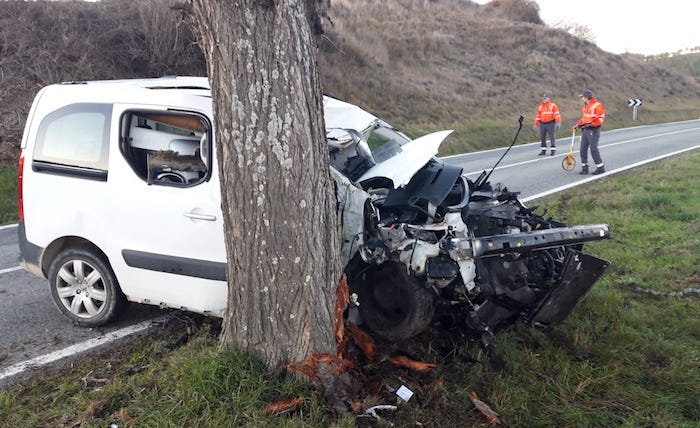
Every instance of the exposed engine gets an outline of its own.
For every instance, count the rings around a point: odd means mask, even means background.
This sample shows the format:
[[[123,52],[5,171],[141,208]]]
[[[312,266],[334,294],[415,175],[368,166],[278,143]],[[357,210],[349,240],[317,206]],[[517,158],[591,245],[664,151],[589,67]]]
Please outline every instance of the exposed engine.
[[[608,225],[568,226],[537,214],[518,200],[517,194],[499,185],[491,186],[487,172],[473,182],[462,175],[462,168],[442,163],[435,158],[441,143],[452,131],[444,130],[413,139],[362,109],[337,100],[325,98],[327,137],[332,172],[336,185],[341,254],[355,306],[347,315],[388,340],[402,340],[423,332],[436,317],[447,317],[488,337],[493,328],[520,318],[534,325],[546,325],[564,320],[610,264],[604,260],[582,253],[583,242],[609,238]],[[521,115],[514,143],[524,123]]]
[[[477,332],[489,332],[495,327],[521,318],[532,325],[547,325],[564,320],[609,265],[607,261],[582,253],[583,242],[609,238],[608,225],[568,226],[537,214],[518,200],[517,194],[499,185],[491,187],[484,174],[473,182],[462,176],[462,168],[443,164],[433,159],[417,172],[404,187],[392,188],[380,179],[363,181],[362,186],[370,199],[365,203],[363,232],[357,243],[358,253],[346,267],[352,294],[356,293],[361,321],[379,336],[389,340],[403,340],[424,331],[436,317],[448,317]]]

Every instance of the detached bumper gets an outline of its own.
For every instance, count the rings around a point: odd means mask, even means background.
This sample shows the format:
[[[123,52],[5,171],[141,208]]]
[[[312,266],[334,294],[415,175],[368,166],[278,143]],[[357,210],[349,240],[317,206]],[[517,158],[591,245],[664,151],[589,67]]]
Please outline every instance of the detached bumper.
[[[555,228],[531,232],[471,238],[471,257],[480,258],[504,254],[576,244],[610,238],[610,233],[607,224],[597,224]]]

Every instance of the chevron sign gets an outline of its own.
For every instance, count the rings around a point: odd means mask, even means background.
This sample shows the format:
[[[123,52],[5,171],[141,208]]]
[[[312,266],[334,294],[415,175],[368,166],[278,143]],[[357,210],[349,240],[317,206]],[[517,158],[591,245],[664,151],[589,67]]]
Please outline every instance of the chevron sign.
[[[629,99],[628,102],[628,106],[633,107],[641,106],[643,102],[641,99]]]

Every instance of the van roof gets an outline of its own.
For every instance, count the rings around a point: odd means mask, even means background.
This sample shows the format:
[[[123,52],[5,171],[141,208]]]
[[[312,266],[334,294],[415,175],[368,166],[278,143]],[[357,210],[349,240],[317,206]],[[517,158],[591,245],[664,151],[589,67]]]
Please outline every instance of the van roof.
[[[61,82],[60,85],[75,85],[84,84],[92,86],[97,85],[129,87],[148,89],[158,89],[203,90],[210,91],[210,86],[207,77],[187,76],[166,76],[157,78],[132,79],[110,80],[82,81]]]
[[[206,103],[211,103],[211,89],[207,77],[191,76],[167,76],[155,78],[64,82],[46,87],[45,90],[52,92],[56,91],[61,93],[61,99],[64,104],[72,102],[102,102],[106,101],[118,103],[141,104],[158,104],[184,108],[197,106],[201,108],[203,102],[202,97],[207,98]],[[324,95],[324,113],[327,129],[341,128],[346,129],[352,129],[362,132],[371,126],[379,118],[355,105]]]

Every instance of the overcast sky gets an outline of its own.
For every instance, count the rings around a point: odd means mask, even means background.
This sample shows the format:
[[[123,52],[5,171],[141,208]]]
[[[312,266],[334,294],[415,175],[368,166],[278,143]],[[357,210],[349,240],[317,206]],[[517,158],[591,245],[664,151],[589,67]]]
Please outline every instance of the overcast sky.
[[[700,3],[696,0],[536,0],[540,7],[540,16],[549,25],[562,21],[584,25],[594,33],[596,43],[601,49],[614,53],[634,53],[650,55],[681,50],[700,46]],[[488,3],[488,0],[472,0],[481,4]]]

